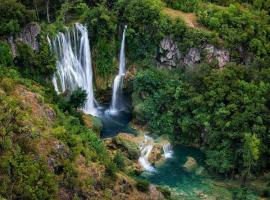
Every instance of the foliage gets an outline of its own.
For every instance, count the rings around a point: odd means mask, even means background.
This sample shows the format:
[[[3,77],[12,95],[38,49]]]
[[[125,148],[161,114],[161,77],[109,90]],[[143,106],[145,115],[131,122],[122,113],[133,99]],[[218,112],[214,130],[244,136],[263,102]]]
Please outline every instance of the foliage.
[[[127,48],[128,53],[127,54],[130,58],[134,60],[138,59],[151,57],[156,50],[156,47],[159,42],[160,36],[159,25],[161,17],[161,11],[163,4],[158,0],[119,0],[116,6],[117,12],[119,19],[119,23],[128,25],[127,38],[128,38],[127,42],[128,50]]]
[[[1,0],[0,9],[0,36],[7,35],[14,35],[18,33],[24,25],[34,19],[34,15],[32,11],[26,9],[25,6],[15,0]]]
[[[81,88],[77,88],[79,89],[74,90],[71,95],[68,102],[70,105],[76,109],[81,108],[83,108],[85,104],[87,99],[87,95],[86,91]]]
[[[7,66],[12,66],[13,64],[13,59],[11,53],[11,51],[7,43],[1,42],[0,43],[0,65]]]
[[[160,134],[169,134],[183,142],[203,144],[206,148],[207,163],[212,170],[226,175],[237,172],[241,173],[244,171],[249,174],[260,166],[267,164],[261,155],[269,155],[263,146],[267,146],[268,140],[265,134],[269,128],[269,110],[266,106],[267,100],[267,93],[269,90],[269,84],[262,82],[254,82],[249,80],[249,71],[241,66],[233,65],[221,71],[214,68],[212,69],[204,70],[204,74],[193,72],[193,77],[189,77],[188,73],[181,74],[177,74],[173,72],[168,74],[158,70],[143,71],[136,76],[134,83],[135,93],[143,98],[140,122],[147,123],[148,127],[152,132]],[[157,84],[149,84],[149,80],[152,80],[152,74],[163,74]],[[139,87],[140,85],[147,85],[147,87]],[[186,81],[183,77],[187,77]]]
[[[39,52],[34,52],[34,50],[26,44],[22,43],[18,43],[17,46],[17,55],[15,59],[15,63],[22,75],[26,77],[31,78],[37,81],[42,83],[48,79],[46,78],[51,78],[56,69],[55,62],[55,58],[52,52],[51,51],[48,43],[44,36],[40,36],[40,47]]]
[[[119,152],[118,151],[114,157],[114,160],[113,160],[116,165],[118,169],[123,170],[125,167],[125,159],[123,155]]]
[[[269,27],[268,23],[269,17],[265,12],[255,11],[248,10],[243,8],[239,5],[232,4],[228,7],[219,7],[215,5],[211,4],[207,4],[199,8],[198,13],[201,23],[206,26],[213,30],[217,31],[222,39],[226,42],[226,46],[232,50],[232,54],[234,58],[239,62],[243,61],[243,56],[246,56],[251,53],[255,58],[256,61],[260,60],[263,61],[269,61],[268,59],[270,52],[269,37]]]
[[[149,190],[149,185],[150,183],[146,180],[138,179],[136,185],[136,186],[139,191],[146,192]]]
[[[174,9],[183,10],[181,11],[188,12],[193,12],[197,8],[199,1],[197,0],[165,0],[165,1],[167,5],[168,6],[173,8]]]

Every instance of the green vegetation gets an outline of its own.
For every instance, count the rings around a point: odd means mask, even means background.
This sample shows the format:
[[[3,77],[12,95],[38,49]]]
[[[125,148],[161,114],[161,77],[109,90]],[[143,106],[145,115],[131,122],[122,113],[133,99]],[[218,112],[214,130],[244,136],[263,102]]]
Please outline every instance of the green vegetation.
[[[24,5],[20,3],[15,0],[3,0],[1,1],[0,10],[0,36],[11,34],[9,35],[13,35],[19,32],[22,28],[25,25],[29,22],[33,20],[34,20],[34,14],[31,10],[27,10]]]
[[[103,142],[97,136],[101,126],[100,121],[89,117],[90,124],[93,123],[93,130],[86,127],[83,114],[78,109],[83,107],[86,99],[85,91],[80,88],[71,94],[56,95],[51,85],[51,78],[56,69],[55,60],[46,38],[48,33],[53,35],[78,21],[86,24],[88,28],[94,63],[95,80],[104,81],[108,88],[112,78],[117,70],[117,63],[123,27],[127,24],[127,63],[134,68],[134,74],[130,74],[128,85],[132,91],[133,114],[136,122],[146,126],[151,133],[159,135],[167,134],[174,142],[198,146],[205,152],[207,169],[212,173],[218,174],[224,178],[234,178],[241,181],[243,186],[270,170],[269,156],[270,104],[270,33],[269,16],[270,0],[233,0],[229,1],[213,0],[165,0],[111,0],[78,1],[50,0],[1,0],[0,9],[0,183],[0,198],[13,199],[58,199],[60,194],[67,193],[70,199],[85,198],[97,191],[110,196],[106,189],[112,188],[117,179],[117,172],[125,169],[127,164],[124,156],[118,152],[112,156],[107,151]],[[221,69],[214,62],[210,63],[203,60],[197,66],[176,68],[172,70],[157,69],[155,65],[160,41],[168,35],[177,45],[182,57],[192,48],[201,48],[207,44],[230,50],[231,62]],[[20,33],[28,22],[36,21],[41,24],[41,33],[38,37],[39,50],[34,50],[20,39]],[[187,27],[181,18],[172,19],[161,11],[167,6],[187,12],[195,12],[201,24],[200,28]],[[127,142],[117,141],[126,149],[128,158],[137,159],[139,155],[139,150]],[[234,192],[235,199],[243,199],[249,196],[248,189],[244,187]],[[139,191],[147,192],[149,182],[138,181],[136,186]],[[13,59],[8,39],[13,36],[16,48],[16,55]],[[269,184],[260,192],[264,196],[269,196]],[[169,191],[163,190],[164,195],[169,197]],[[266,177],[268,183],[270,179]]]

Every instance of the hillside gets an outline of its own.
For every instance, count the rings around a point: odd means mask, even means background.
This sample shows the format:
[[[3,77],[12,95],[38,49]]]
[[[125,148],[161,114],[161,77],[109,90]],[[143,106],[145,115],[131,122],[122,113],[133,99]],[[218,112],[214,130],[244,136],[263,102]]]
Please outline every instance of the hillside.
[[[270,12],[270,1],[258,0],[254,1],[162,0],[54,0],[1,0],[0,9],[0,200],[23,199],[27,200],[52,199],[75,200],[79,199],[144,200],[190,200],[222,199],[235,200],[270,199],[270,136]]]

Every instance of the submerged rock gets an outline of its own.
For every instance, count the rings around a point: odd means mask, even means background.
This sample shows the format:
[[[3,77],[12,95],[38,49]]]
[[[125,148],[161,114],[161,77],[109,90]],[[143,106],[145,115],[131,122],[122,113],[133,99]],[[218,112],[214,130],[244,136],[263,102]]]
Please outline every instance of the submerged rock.
[[[182,167],[188,172],[195,172],[198,167],[198,164],[196,160],[192,157],[189,156],[188,155],[187,160],[183,166]]]

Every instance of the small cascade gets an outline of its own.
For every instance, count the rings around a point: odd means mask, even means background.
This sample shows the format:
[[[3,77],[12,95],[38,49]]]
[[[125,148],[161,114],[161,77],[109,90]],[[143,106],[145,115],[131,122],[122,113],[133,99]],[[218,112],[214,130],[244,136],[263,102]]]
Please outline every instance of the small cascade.
[[[97,104],[94,97],[93,88],[93,77],[91,55],[90,47],[87,28],[81,24],[77,23],[76,22],[75,26],[68,30],[64,33],[61,32],[57,34],[56,38],[52,41],[49,40],[52,50],[55,52],[57,60],[57,71],[54,76],[52,81],[56,92],[58,93],[62,93],[67,91],[71,92],[80,87],[87,92],[87,100],[83,111],[87,114],[97,115],[97,110],[96,108]]]
[[[125,38],[127,26],[125,26],[123,33],[121,45],[120,55],[119,60],[119,70],[118,74],[115,78],[113,84],[113,89],[112,100],[110,108],[110,112],[112,113],[116,113],[117,111],[121,109],[121,95],[122,91],[123,79],[125,75],[126,71],[125,67],[126,63],[125,52]]]
[[[153,139],[150,137],[146,135],[145,134],[144,139],[140,145],[140,148],[141,154],[139,158],[139,162],[143,169],[149,172],[154,172],[156,171],[154,167],[149,163],[148,158],[152,150],[153,146]]]
[[[163,145],[163,150],[164,154],[163,154],[166,159],[168,158],[172,158],[173,153],[173,149],[171,144],[169,143],[167,143]]]

